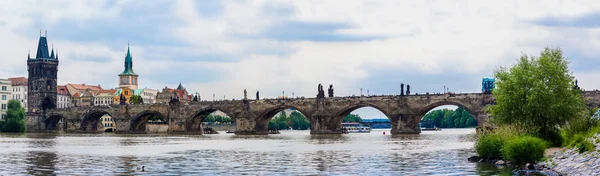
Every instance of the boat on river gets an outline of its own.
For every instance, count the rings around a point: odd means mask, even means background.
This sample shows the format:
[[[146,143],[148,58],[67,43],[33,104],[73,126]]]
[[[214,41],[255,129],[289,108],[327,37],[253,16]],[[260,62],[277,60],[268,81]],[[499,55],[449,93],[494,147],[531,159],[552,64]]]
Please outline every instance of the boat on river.
[[[435,126],[432,128],[421,128],[421,131],[441,131],[441,128],[435,127]]]
[[[347,134],[348,133],[369,133],[371,132],[371,128],[369,126],[365,126],[359,123],[342,123],[342,129],[343,133]]]

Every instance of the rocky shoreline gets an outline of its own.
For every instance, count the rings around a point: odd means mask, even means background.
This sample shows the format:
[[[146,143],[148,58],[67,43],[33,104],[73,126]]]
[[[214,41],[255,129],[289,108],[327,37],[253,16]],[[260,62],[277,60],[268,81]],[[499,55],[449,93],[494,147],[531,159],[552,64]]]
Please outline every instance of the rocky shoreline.
[[[471,162],[481,162],[493,164],[499,166],[514,168],[513,174],[518,175],[548,175],[552,176],[573,175],[580,175],[584,176],[595,175],[600,175],[600,134],[593,135],[593,137],[586,139],[594,144],[596,147],[593,151],[585,152],[580,154],[576,148],[551,148],[546,150],[546,161],[535,164],[516,165],[510,162],[506,162],[502,160],[490,160],[474,156],[467,159]]]
[[[563,148],[547,156],[547,161],[539,164],[559,172],[568,175],[600,175],[600,134],[593,135],[593,137],[586,139],[597,147],[592,151],[586,152],[580,154],[576,148]]]
[[[498,160],[492,159],[492,160],[481,158],[477,156],[473,156],[469,158],[468,157],[468,161],[473,162],[477,162],[488,163],[493,164],[499,167],[503,167],[516,168],[512,170],[513,175],[538,175],[561,176],[566,174],[564,174],[556,171],[551,168],[550,168],[543,164],[532,164],[528,163],[523,165],[518,165],[514,164],[509,161],[507,162],[503,160]]]

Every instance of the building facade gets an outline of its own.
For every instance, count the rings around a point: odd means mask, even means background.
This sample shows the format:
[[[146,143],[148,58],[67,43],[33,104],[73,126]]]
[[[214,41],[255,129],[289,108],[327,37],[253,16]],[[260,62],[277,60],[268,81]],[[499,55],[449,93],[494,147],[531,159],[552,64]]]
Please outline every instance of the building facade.
[[[94,105],[97,106],[106,106],[114,104],[113,98],[116,91],[115,89],[111,89],[109,90],[100,90],[98,94],[94,97]]]
[[[69,108],[71,103],[71,97],[66,86],[64,85],[58,85],[57,88],[57,108]]]
[[[40,36],[37,50],[35,58],[31,58],[29,54],[27,59],[28,71],[27,101],[28,107],[27,112],[40,112],[48,109],[52,109],[56,108],[57,100],[57,75],[59,62],[57,53],[55,56],[53,48],[50,54],[48,49],[47,38]]]
[[[19,100],[19,103],[20,101],[22,107],[27,110],[27,89],[28,79],[24,77],[16,77],[14,78],[9,78],[12,84],[12,95],[11,99]]]
[[[0,120],[4,121],[5,119],[6,121],[6,114],[8,107],[8,101],[11,99],[12,95],[12,84],[10,80],[6,79],[0,79]]]
[[[188,94],[187,90],[183,87],[181,83],[180,83],[177,89],[173,89],[166,87],[160,92],[157,93],[157,97],[156,99],[157,103],[166,103],[170,102],[171,99],[175,98],[179,100],[181,102],[189,102],[193,99],[193,95]]]
[[[85,105],[89,106],[91,105],[92,97],[96,95],[103,88],[99,85],[86,85],[85,83],[81,84],[74,84],[70,83],[66,85],[65,86],[70,96],[70,102],[71,100],[69,107],[76,107]],[[84,94],[86,91],[92,95],[87,95],[86,102],[84,103],[82,98]]]
[[[119,87],[122,88],[129,88],[130,90],[134,90],[138,88],[138,75],[134,72],[132,67],[133,67],[132,57],[130,51],[129,46],[128,44],[127,53],[125,58],[124,71],[120,74],[118,75],[119,79]]]
[[[111,116],[107,115],[103,115],[100,119],[102,126],[102,127],[105,132],[114,132],[116,129],[116,125]]]
[[[152,104],[156,103],[156,99],[158,91],[159,90],[157,90],[146,88],[142,89],[137,89],[142,91],[140,91],[140,95],[142,98],[144,103],[147,104]]]

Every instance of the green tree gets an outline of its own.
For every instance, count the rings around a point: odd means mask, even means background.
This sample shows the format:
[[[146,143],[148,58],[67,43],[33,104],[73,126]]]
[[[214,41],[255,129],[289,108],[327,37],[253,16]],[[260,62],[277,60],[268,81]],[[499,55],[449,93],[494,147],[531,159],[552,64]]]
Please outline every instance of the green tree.
[[[437,127],[444,128],[464,128],[477,126],[477,122],[468,111],[461,107],[459,107],[455,110],[443,109],[434,110],[426,114],[421,121],[424,127],[429,128]],[[432,123],[426,123],[430,121]]]
[[[490,107],[491,112],[494,122],[502,124],[509,124],[516,125],[528,130],[528,132],[543,138],[548,139],[557,134],[558,127],[563,125],[571,119],[581,114],[585,107],[581,97],[581,92],[573,87],[574,79],[568,69],[568,59],[564,57],[561,48],[546,48],[541,53],[539,57],[522,55],[516,64],[509,68],[502,67],[495,71],[496,83],[496,88],[493,92],[497,104]]]
[[[306,117],[304,115],[297,111],[292,111],[289,116],[289,117],[283,112],[279,113],[279,114],[269,121],[268,126],[270,128],[274,128],[280,130],[290,129],[291,128],[295,130],[305,130],[310,129],[310,123]]]
[[[9,100],[7,108],[7,113],[6,120],[3,126],[2,127],[2,131],[5,132],[25,132],[26,128],[25,117],[25,111],[18,100]]]
[[[129,101],[130,104],[143,104],[144,102],[143,103],[143,98],[139,95],[131,95]]]
[[[362,122],[362,118],[359,115],[355,114],[348,114],[343,120],[343,122]]]

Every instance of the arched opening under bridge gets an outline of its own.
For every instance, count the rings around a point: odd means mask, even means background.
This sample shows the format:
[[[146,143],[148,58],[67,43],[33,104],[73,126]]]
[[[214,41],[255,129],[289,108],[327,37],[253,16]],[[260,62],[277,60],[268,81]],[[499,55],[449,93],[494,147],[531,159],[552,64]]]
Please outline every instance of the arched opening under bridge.
[[[52,115],[48,116],[44,122],[46,128],[45,128],[46,130],[55,131],[66,131],[68,126],[66,118],[62,117],[64,116],[53,114],[55,115]]]
[[[260,117],[256,125],[256,130],[260,132],[267,132],[270,134],[279,134],[281,130],[307,130],[312,129],[312,124],[303,111],[296,108],[292,106],[282,106],[278,107],[275,107],[267,110],[258,117]],[[306,133],[310,133],[309,131]]]
[[[419,123],[419,127],[424,131],[437,130],[441,128],[473,128],[477,127],[478,123],[476,119],[472,114],[470,110],[459,104],[455,103],[450,103],[446,104],[438,104],[429,106],[423,109],[417,116]]]
[[[235,131],[235,123],[234,119],[229,116],[228,114],[223,111],[216,109],[211,108],[207,109],[203,109],[194,114],[194,116],[190,118],[186,125],[186,131],[191,133],[212,134],[218,134],[217,130],[218,131]]]
[[[358,105],[350,106],[344,109],[335,116],[335,123],[332,123],[332,125],[337,125],[332,129],[341,129],[343,133],[370,133],[374,129],[390,129],[392,128],[390,116],[387,114],[380,108],[374,105],[366,104],[360,104]]]
[[[112,119],[112,117],[108,112],[104,111],[92,111],[85,114],[84,115],[80,125],[80,130],[84,132],[101,132],[105,131],[105,124],[109,123],[110,122],[105,122],[108,118]],[[116,125],[112,125],[115,127],[116,129]]]
[[[131,132],[136,133],[159,133],[168,132],[168,119],[166,119],[166,116],[161,113],[156,111],[149,110],[140,113],[137,115],[135,117],[131,122],[131,126],[130,128]]]

